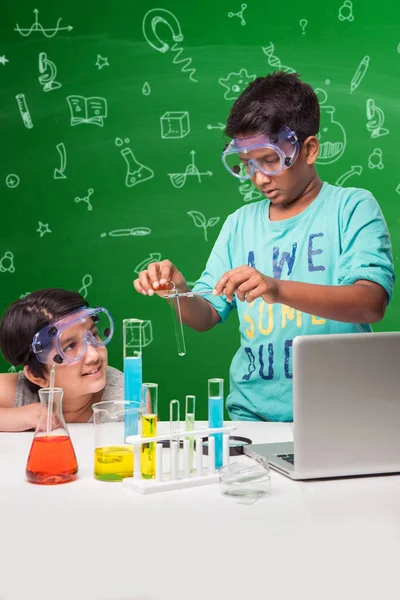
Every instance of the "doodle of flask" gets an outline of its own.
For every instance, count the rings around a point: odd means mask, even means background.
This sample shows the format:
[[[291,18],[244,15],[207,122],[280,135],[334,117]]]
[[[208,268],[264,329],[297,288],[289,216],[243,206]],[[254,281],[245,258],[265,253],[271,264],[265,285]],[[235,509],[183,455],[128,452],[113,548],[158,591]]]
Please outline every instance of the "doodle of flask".
[[[136,159],[130,148],[126,148],[121,150],[121,154],[124,158],[127,164],[127,172],[126,176],[125,183],[127,187],[131,187],[138,184],[146,181],[154,177],[154,173],[151,169],[140,163]]]
[[[319,89],[314,91],[320,96],[322,92],[324,96],[320,100],[321,122],[320,132],[318,136],[320,143],[320,152],[316,162],[319,164],[330,164],[338,160],[344,153],[346,146],[346,133],[342,125],[334,119],[335,107],[324,104],[327,98],[327,93]]]

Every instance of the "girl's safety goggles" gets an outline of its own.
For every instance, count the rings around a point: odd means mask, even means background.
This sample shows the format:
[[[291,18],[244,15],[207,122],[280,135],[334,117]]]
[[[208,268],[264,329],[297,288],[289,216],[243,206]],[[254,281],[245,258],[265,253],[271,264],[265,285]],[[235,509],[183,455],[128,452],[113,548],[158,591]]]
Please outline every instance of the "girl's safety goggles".
[[[292,165],[298,157],[300,146],[297,135],[289,127],[283,126],[280,130],[277,135],[258,134],[243,138],[234,138],[228,145],[223,152],[222,157],[222,161],[225,167],[232,175],[241,180],[247,180],[254,176],[257,170],[268,176],[277,175]],[[256,158],[248,156],[251,152],[257,151]]]
[[[96,347],[105,346],[112,339],[114,331],[114,325],[111,315],[106,309],[101,307],[91,308],[82,307],[55,322],[48,325],[35,334],[31,347],[38,360],[45,364],[66,364],[76,362],[84,356],[88,343]]]

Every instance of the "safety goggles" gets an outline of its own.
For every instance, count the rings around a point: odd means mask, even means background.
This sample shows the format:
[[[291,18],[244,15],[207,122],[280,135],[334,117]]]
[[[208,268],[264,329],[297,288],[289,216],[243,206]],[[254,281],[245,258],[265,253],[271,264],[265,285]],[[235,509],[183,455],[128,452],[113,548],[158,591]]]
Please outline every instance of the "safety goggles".
[[[37,358],[43,364],[66,364],[76,362],[83,357],[89,344],[95,347],[105,346],[112,339],[114,331],[114,325],[111,315],[106,309],[101,307],[91,308],[82,307],[59,320],[48,325],[35,334],[31,347]]]
[[[277,175],[292,165],[298,157],[300,146],[297,135],[289,128],[285,126],[280,129],[277,135],[272,135],[258,134],[243,138],[234,138],[228,145],[223,152],[222,157],[222,161],[226,169],[235,177],[241,180],[247,180],[254,176],[257,170],[268,176]],[[257,158],[247,158],[246,155],[254,151],[259,151]]]

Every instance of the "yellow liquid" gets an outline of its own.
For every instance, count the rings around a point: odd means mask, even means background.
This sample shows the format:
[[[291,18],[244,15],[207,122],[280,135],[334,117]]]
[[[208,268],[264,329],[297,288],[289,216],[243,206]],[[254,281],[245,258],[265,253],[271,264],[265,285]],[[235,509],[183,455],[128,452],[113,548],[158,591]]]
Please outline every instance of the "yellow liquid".
[[[156,474],[156,443],[142,444],[141,451],[141,474],[144,479],[154,479]],[[157,415],[151,413],[151,415],[142,415],[142,437],[152,437],[157,435]]]
[[[99,480],[104,481],[120,481],[124,478],[129,477],[133,477],[134,467],[134,454],[133,447],[127,446],[107,446],[109,447],[96,448],[94,460],[94,477]]]

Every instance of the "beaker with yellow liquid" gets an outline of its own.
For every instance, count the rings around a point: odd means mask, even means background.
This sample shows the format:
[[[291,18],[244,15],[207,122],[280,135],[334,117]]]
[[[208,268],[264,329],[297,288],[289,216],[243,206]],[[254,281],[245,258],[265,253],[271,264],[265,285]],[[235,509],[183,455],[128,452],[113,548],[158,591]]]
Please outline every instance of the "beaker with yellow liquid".
[[[150,438],[157,435],[158,403],[158,384],[154,383],[144,383],[142,386],[141,424],[141,433],[142,437]],[[154,479],[156,475],[156,442],[151,442],[147,443],[143,443],[141,447],[141,472],[143,479]]]
[[[139,421],[140,407],[128,401],[104,401],[93,405],[95,437],[94,466],[94,477],[101,481],[120,481],[128,477],[133,477],[134,469],[134,447],[125,443],[125,424],[128,418],[130,423]]]

